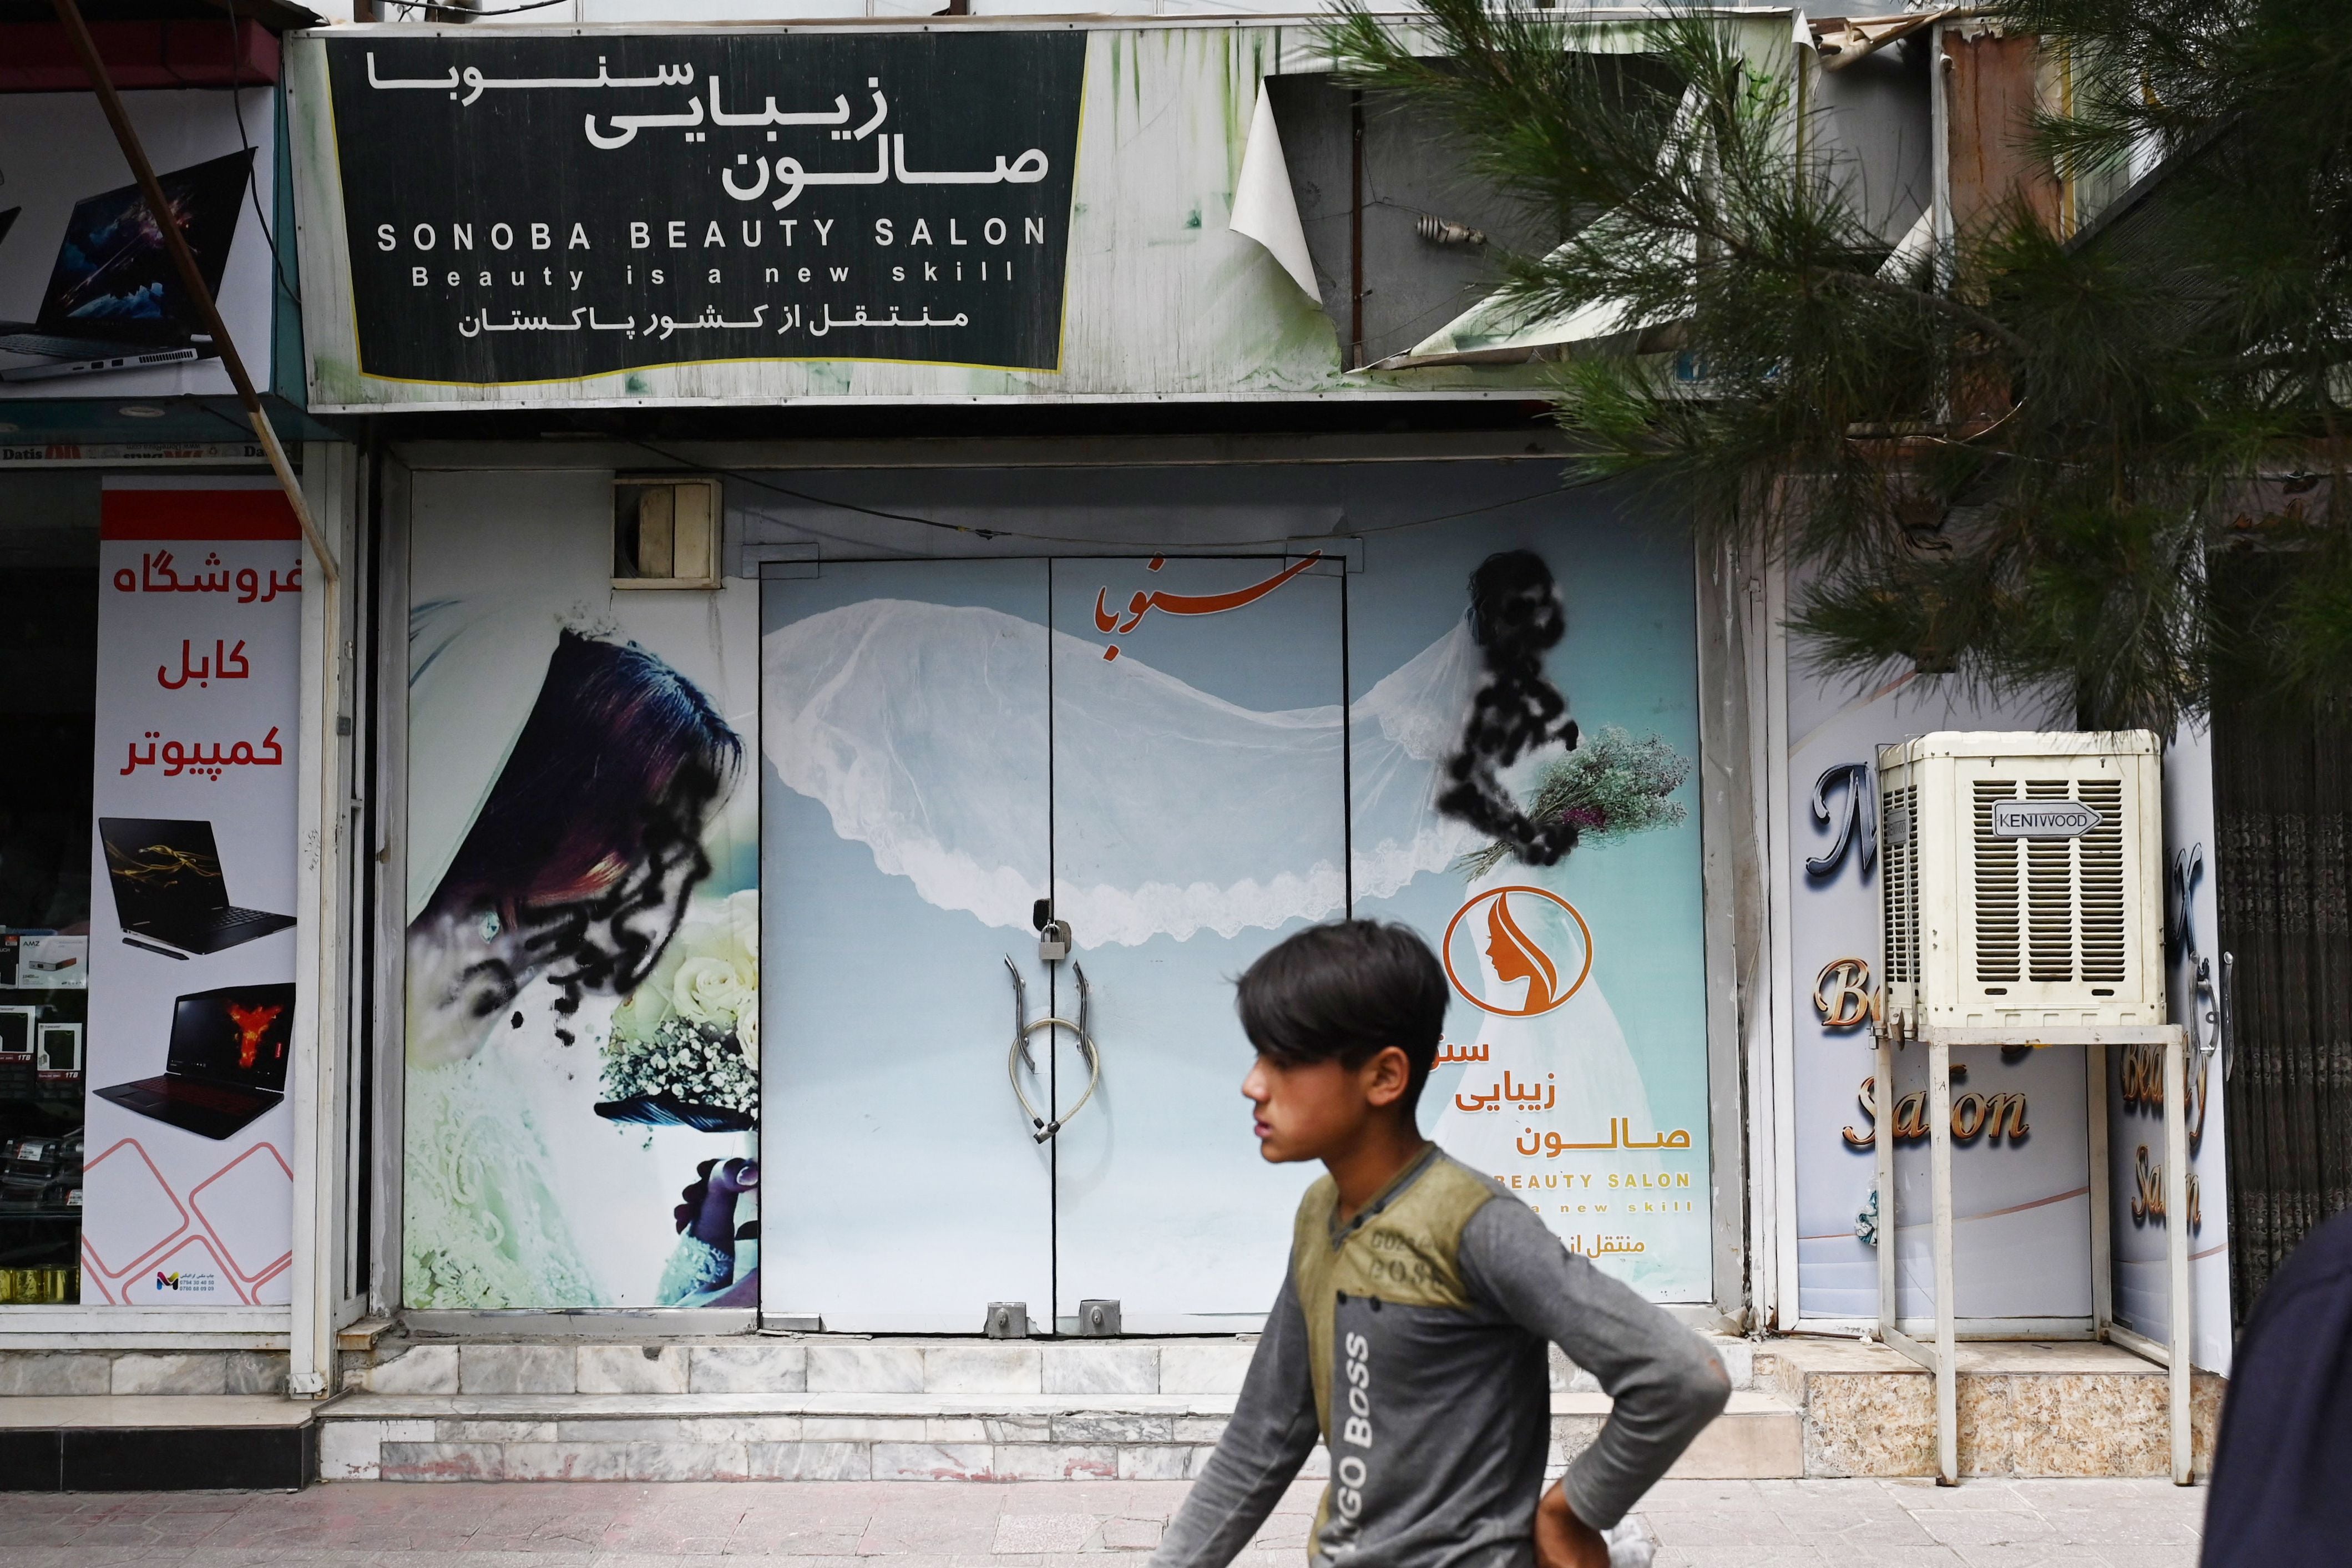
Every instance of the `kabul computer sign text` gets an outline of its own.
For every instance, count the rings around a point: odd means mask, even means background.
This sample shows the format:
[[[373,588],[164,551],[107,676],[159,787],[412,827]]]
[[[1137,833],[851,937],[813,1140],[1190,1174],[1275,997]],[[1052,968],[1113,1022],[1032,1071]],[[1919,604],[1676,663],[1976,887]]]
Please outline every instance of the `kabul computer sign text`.
[[[377,37],[327,42],[362,370],[375,377],[464,385],[542,382],[698,362],[777,360],[901,361],[1043,370],[1056,369],[1085,45],[1077,32],[888,36],[745,34],[494,38]]]

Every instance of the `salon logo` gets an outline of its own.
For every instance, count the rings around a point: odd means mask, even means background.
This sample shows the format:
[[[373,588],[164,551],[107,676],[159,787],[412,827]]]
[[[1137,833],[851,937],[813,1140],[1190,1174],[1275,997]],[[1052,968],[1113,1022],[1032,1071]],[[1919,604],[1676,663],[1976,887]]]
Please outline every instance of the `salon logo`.
[[[1567,901],[1540,888],[1516,886],[1491,889],[1465,903],[1448,925],[1443,947],[1444,963],[1453,985],[1462,996],[1485,1012],[1505,1016],[1531,1017],[1548,1014],[1566,1002],[1590,977],[1592,936],[1583,916]]]

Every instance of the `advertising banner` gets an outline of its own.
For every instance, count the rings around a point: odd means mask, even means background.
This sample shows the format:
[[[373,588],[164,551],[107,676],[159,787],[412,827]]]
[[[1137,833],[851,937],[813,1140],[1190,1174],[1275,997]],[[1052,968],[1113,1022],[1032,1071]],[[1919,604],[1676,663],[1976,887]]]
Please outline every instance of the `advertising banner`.
[[[411,383],[531,383],[690,362],[810,359],[929,363],[1051,371],[1056,369],[1086,39],[1062,31],[948,34],[691,34],[577,37],[331,39],[327,41],[362,373]]]
[[[1354,914],[1411,923],[1437,948],[1454,991],[1443,1047],[1424,1101],[1424,1124],[1440,1145],[1527,1200],[1568,1246],[1657,1300],[1701,1303],[1714,1299],[1701,845],[1692,776],[1698,754],[1695,609],[1688,539],[1675,531],[1571,519],[1483,522],[1386,539],[1352,604]],[[1476,587],[1493,560],[1534,561],[1558,583],[1566,629],[1541,666],[1580,728],[1574,750],[1543,746],[1499,773],[1499,787],[1537,822],[1576,824],[1576,846],[1554,865],[1531,865],[1433,805],[1445,768],[1495,674]]]
[[[0,94],[0,399],[147,396],[229,393],[232,388],[194,300],[188,297],[94,94]],[[260,216],[272,210],[276,90],[257,87],[238,91],[133,91],[122,99],[227,328],[258,375],[268,365],[271,339],[272,238]]]
[[[142,1306],[276,1305],[289,1300],[292,1124],[287,1099],[295,1012],[296,755],[301,568],[297,521],[271,480],[109,479],[102,497],[88,1042],[83,1301]]]
[[[2216,888],[2220,846],[2216,831],[2210,730],[2188,724],[2165,750],[2166,962],[2171,1019],[2188,1028],[2186,1116],[2190,1156],[2188,1183],[2193,1365],[2227,1373],[2232,1344],[2223,1100],[2230,1061],[2222,1016],[2226,958],[2220,946]],[[2111,1050],[2108,1089],[2110,1192],[2116,1316],[2119,1321],[2160,1342],[2169,1338],[2172,1318],[2166,1277],[2169,1215],[2165,1198],[2161,1054],[2146,1047]]]
[[[1791,967],[1785,987],[1794,1056],[1799,1316],[1819,1319],[1874,1318],[1878,1310],[1876,1247],[1886,1244],[1884,1201],[1874,1194],[1876,1138],[1889,1134],[1872,1116],[1874,1062],[1870,1011],[1878,991],[1879,831],[1874,761],[1878,746],[1943,730],[2030,730],[2043,727],[2033,711],[1973,703],[1915,675],[1871,689],[1792,672],[1790,684],[1787,840]],[[2088,1317],[2091,1310],[2087,1064],[2081,1050],[1961,1047],[1952,1051],[1956,1310],[1962,1318]],[[1906,1319],[1933,1313],[1926,1052],[1909,1047],[1896,1057],[1897,1310]]]
[[[403,1291],[410,1308],[478,1309],[754,1305],[758,1292],[758,926],[754,791],[741,785],[752,731],[755,587],[616,594],[609,581],[613,495],[608,474],[419,474],[412,521]]]

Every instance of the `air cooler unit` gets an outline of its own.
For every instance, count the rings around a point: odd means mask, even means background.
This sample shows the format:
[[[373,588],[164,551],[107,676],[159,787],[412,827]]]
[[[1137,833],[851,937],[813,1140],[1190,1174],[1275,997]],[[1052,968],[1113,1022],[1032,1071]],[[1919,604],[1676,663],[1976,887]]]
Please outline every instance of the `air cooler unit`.
[[[2042,1032],[2166,1022],[2162,949],[2160,743],[2148,731],[2105,732],[1936,732],[1880,749],[1877,763],[1882,831],[1882,972],[1886,1025],[1900,1037],[1916,1037],[1923,1028],[2006,1031],[2027,1042]]]

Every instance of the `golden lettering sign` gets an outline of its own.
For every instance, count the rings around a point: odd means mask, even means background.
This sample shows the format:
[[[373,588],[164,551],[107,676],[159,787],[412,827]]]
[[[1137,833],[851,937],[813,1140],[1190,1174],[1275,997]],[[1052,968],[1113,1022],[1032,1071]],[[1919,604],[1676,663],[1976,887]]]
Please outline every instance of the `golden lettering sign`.
[[[1872,988],[1868,963],[1862,959],[1850,957],[1832,960],[1820,970],[1813,991],[1813,1002],[1823,1028],[1839,1031],[1853,1029],[1881,1016],[1881,1004]]]
[[[1970,1143],[1982,1135],[1990,1143],[2021,1142],[2030,1134],[2027,1095],[2016,1091],[1987,1094],[1971,1091],[1959,1094],[1951,1103],[1951,1135],[1957,1143]],[[1927,1089],[1905,1094],[1896,1101],[1895,1135],[1897,1144],[1927,1139]],[[1842,1129],[1843,1141],[1855,1149],[1871,1148],[1875,1141],[1874,1076],[1864,1079],[1856,1097],[1868,1124],[1861,1131],[1851,1126]],[[1965,1078],[1966,1067],[1955,1064],[1950,1072],[1956,1084]]]

